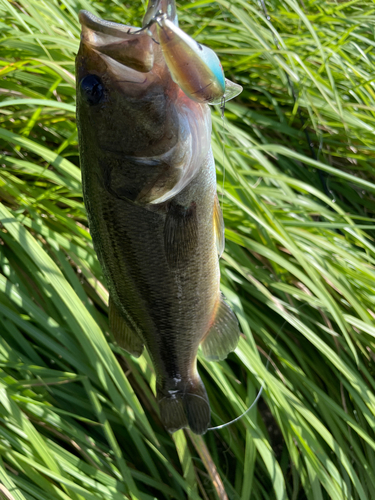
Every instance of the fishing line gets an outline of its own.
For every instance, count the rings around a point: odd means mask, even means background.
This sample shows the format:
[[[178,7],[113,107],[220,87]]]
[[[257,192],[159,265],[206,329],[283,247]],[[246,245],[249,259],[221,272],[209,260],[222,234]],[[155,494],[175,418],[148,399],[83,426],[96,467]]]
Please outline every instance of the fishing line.
[[[265,381],[263,380],[260,388],[256,397],[250,406],[241,414],[232,420],[226,423],[216,426],[207,428],[207,431],[215,430],[219,430],[224,428],[238,421],[244,417],[256,404],[260,398],[262,394],[265,385]],[[268,354],[267,358],[267,362],[265,366],[266,371],[268,371],[269,364],[271,363],[272,357],[273,348],[271,347]],[[285,319],[280,329],[274,339],[274,342],[276,342],[283,330],[285,326],[289,321]],[[296,310],[299,311],[304,307],[308,305],[308,303],[305,303],[296,308]]]
[[[227,131],[225,119],[225,96],[223,96],[220,107],[223,128],[222,168],[223,177],[221,199],[221,210],[223,211],[225,187],[225,150]],[[266,382],[263,380],[260,388],[255,398],[249,407],[240,415],[228,422],[220,425],[208,428],[206,431],[219,430],[229,426],[239,421],[254,408],[261,396]],[[305,122],[300,108],[297,104],[297,110],[313,159],[317,160],[314,147],[309,135],[308,131],[305,126]],[[155,22],[159,24],[160,16],[166,16],[165,13],[160,12],[143,27],[135,32],[127,33],[136,35],[148,30]],[[297,97],[293,83],[287,73],[285,72],[287,80],[293,99],[295,106],[297,102]],[[334,199],[333,193],[329,190],[322,172],[319,169],[319,177],[326,195],[329,196],[330,193]],[[259,0],[262,7],[265,18],[269,21],[274,30],[269,14],[268,15],[264,0]],[[270,348],[267,358],[267,362],[265,366],[267,372],[272,358],[273,347]],[[286,319],[274,339],[275,343],[288,321]],[[281,50],[280,46],[273,30],[272,31],[274,42],[278,50]],[[205,399],[196,394],[189,394],[200,398],[206,402]],[[298,310],[309,304],[303,304],[296,309]],[[155,43],[159,43],[152,38]],[[164,397],[159,403],[164,399]]]
[[[224,208],[224,203],[225,181],[225,144],[227,132],[225,120],[225,96],[222,96],[222,101],[220,105],[221,114],[223,129],[223,138],[222,159],[222,166],[223,176],[222,185],[221,204],[221,209],[223,214]]]
[[[263,391],[264,385],[264,381],[263,381],[260,389],[255,399],[251,405],[240,415],[234,419],[224,424],[213,427],[208,427],[207,431],[215,430],[219,430],[224,428],[238,421],[244,417],[254,406],[258,401]]]
[[[311,155],[314,160],[318,161],[318,157],[315,151],[314,145],[310,137],[310,135],[305,125],[305,121],[300,107],[297,102],[298,98],[294,85],[289,75],[284,71],[286,78],[293,100],[295,106],[297,106],[297,111],[301,124],[301,128],[303,128]],[[263,380],[260,388],[254,400],[248,408],[240,415],[228,422],[220,425],[208,428],[207,431],[215,430],[219,430],[229,426],[243,418],[257,403],[261,396],[266,382]],[[274,43],[278,50],[282,50],[275,34],[275,29],[272,23],[271,18],[268,13],[264,0],[259,0],[264,16],[271,26]],[[335,200],[335,196],[327,184],[326,178],[322,171],[318,170],[319,178],[325,195],[332,200]],[[266,372],[272,359],[273,347],[269,351],[267,358],[267,362],[265,366]],[[285,320],[275,338],[274,341],[278,339],[288,321]],[[225,129],[224,115],[225,105],[225,100],[222,109],[223,128]],[[223,204],[224,188],[224,169],[223,174],[223,181],[222,202]],[[309,304],[305,303],[298,307],[297,310],[298,311]],[[322,150],[322,137],[320,137],[319,152]],[[223,170],[224,168],[224,145],[223,147]]]

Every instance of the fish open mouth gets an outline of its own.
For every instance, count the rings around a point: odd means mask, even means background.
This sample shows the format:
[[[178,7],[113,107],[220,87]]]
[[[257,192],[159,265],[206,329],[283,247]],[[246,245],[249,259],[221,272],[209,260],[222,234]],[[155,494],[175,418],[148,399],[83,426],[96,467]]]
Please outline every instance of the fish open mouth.
[[[147,12],[143,20],[143,28],[141,29],[103,20],[86,11],[81,11],[79,19],[82,25],[82,42],[88,47],[108,58],[107,63],[113,66],[116,61],[115,69],[117,73],[121,73],[121,65],[138,72],[132,79],[126,80],[132,83],[141,83],[146,81],[140,78],[139,73],[150,73],[153,68],[160,68],[154,72],[159,74],[166,65],[172,79],[185,94],[194,102],[223,105],[228,100],[238,95],[242,90],[241,86],[226,79],[220,61],[213,50],[198,43],[179,28],[176,13],[174,0],[150,0]]]
[[[141,73],[145,73],[150,72],[154,64],[154,47],[155,43],[147,33],[141,31],[137,28],[103,20],[99,18],[87,11],[80,11],[79,16],[79,20],[82,26],[82,30],[81,41],[90,48],[120,64]],[[112,61],[107,61],[110,65]]]

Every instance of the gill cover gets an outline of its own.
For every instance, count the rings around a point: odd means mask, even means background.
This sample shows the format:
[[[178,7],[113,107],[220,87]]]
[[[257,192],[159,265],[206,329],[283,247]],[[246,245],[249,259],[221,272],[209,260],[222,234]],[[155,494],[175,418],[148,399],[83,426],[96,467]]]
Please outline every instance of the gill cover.
[[[220,104],[224,97],[226,101],[235,97],[243,90],[241,86],[226,79],[219,59],[215,52],[209,48],[198,43],[178,27],[177,23],[173,22],[166,13],[159,14],[154,18],[157,28],[157,35],[167,65],[173,79],[188,97],[196,102],[212,104]]]

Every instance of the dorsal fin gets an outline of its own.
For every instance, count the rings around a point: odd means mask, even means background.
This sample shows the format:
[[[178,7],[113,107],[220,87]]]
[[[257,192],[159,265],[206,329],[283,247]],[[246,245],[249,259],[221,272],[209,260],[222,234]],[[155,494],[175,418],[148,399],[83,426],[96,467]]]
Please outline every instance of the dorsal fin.
[[[225,247],[225,232],[224,221],[222,211],[219,202],[217,194],[215,196],[214,206],[213,219],[215,232],[216,244],[219,259],[224,251]]]

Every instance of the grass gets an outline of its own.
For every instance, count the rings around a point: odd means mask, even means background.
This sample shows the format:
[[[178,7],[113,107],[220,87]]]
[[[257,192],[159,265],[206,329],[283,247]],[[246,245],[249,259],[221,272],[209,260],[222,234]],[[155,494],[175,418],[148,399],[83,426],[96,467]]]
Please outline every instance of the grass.
[[[261,401],[239,422],[222,430],[210,431],[202,439],[182,430],[170,437],[162,428],[154,395],[155,377],[147,356],[135,360],[115,346],[108,328],[108,295],[89,235],[81,192],[75,116],[74,56],[78,48],[79,28],[77,14],[82,7],[107,19],[138,26],[145,8],[139,3],[62,0],[0,0],[1,145],[0,200],[0,497],[17,500],[184,499],[371,500],[375,495],[375,400],[374,347],[375,259],[374,236],[375,150],[374,4],[368,0],[336,2],[283,0],[261,4],[241,0],[183,3],[178,6],[181,26],[199,41],[217,50],[227,75],[245,86],[240,98],[227,104],[225,123],[216,109],[213,116],[213,145],[218,171],[218,191],[223,192],[223,171],[225,167],[223,203],[226,232],[226,250],[221,261],[222,289],[238,316],[243,333],[238,349],[224,363],[199,362],[213,411],[213,426],[229,421],[249,406],[264,383]]]

